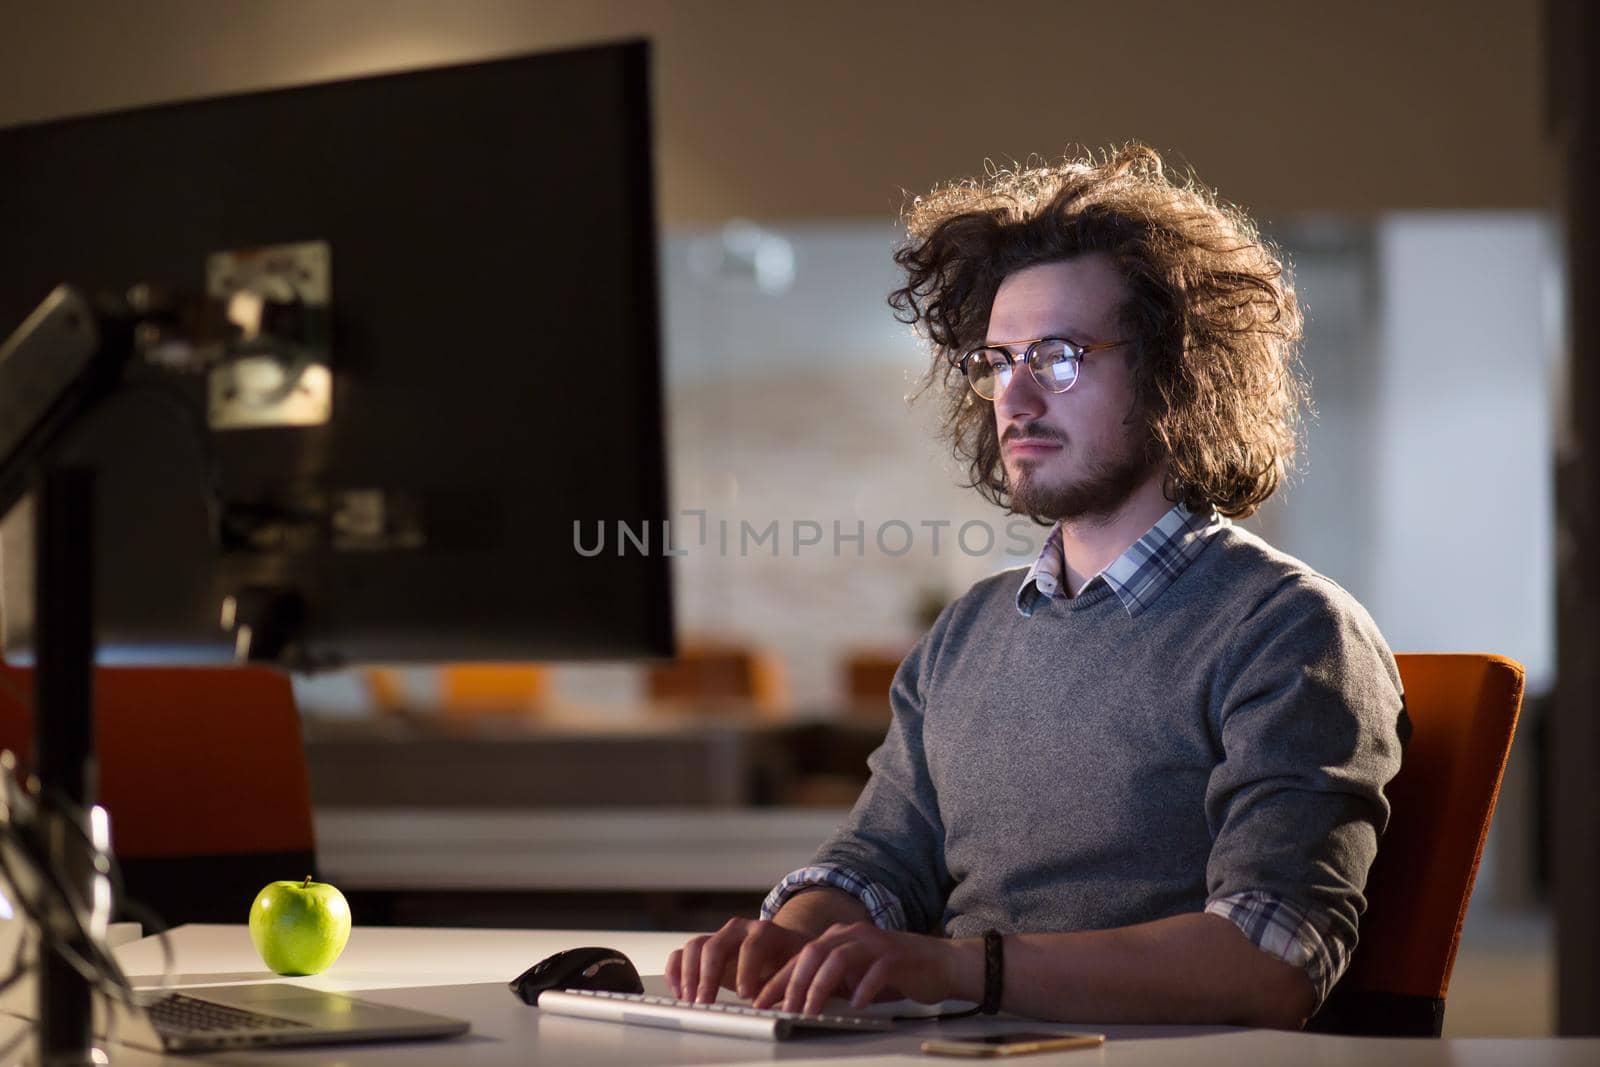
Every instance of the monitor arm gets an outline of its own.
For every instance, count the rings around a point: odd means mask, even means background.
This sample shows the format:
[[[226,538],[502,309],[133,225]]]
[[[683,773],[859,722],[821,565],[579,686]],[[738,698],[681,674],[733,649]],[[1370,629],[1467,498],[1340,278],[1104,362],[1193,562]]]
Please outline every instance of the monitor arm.
[[[100,958],[94,943],[110,920],[109,860],[84,844],[95,841],[90,812],[95,800],[93,726],[93,473],[85,466],[55,460],[61,444],[85,413],[114,389],[132,352],[132,320],[113,309],[97,309],[76,289],[58,287],[0,347],[0,510],[7,511],[30,489],[38,489],[35,535],[35,759],[37,803],[30,811],[20,806],[9,811],[10,831],[47,871],[31,901],[25,887],[15,885],[19,908],[29,911],[40,925],[38,1054],[40,1062],[92,1062],[93,985],[73,962]],[[87,922],[67,894],[92,903]]]
[[[114,389],[133,350],[131,317],[126,308],[96,307],[82,294],[69,286],[58,286],[0,347],[0,514],[8,513],[37,480],[40,471],[85,412]]]
[[[147,363],[211,374],[211,426],[304,424],[326,418],[328,396],[307,403],[306,369],[319,359],[326,379],[325,348],[304,343],[304,333],[326,342],[326,317],[301,314],[297,301],[258,282],[186,306],[156,297],[147,286],[134,287],[126,301],[94,302],[72,287],[60,286],[0,345],[0,516],[31,490],[38,492],[35,519],[35,803],[5,806],[7,874],[30,861],[43,871],[12,888],[40,927],[38,1054],[43,1063],[93,1063],[93,981],[80,968],[114,972],[100,977],[123,983],[101,945],[111,911],[109,842],[103,815],[96,813],[93,712],[94,628],[94,470],[63,454],[63,444],[89,412],[119,388],[135,355]],[[220,622],[235,633],[238,659],[263,659],[281,652],[301,618],[293,592],[251,589],[229,598]]]

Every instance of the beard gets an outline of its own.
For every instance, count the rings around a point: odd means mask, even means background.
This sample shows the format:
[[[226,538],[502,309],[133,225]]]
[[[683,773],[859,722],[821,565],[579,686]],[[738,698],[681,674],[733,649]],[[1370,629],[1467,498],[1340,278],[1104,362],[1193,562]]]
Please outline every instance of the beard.
[[[1026,461],[1013,480],[1011,503],[1013,510],[1047,522],[1072,521],[1110,516],[1119,510],[1139,487],[1154,473],[1159,461],[1148,456],[1137,439],[1131,434],[1118,452],[1091,463],[1082,477],[1068,484],[1049,484],[1039,477],[1043,464]]]

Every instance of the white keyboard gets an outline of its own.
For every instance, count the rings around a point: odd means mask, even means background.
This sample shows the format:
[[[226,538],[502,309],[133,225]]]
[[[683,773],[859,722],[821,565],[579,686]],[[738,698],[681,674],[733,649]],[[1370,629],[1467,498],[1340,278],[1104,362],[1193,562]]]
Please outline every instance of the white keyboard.
[[[550,991],[539,994],[538,1007],[541,1012],[648,1026],[773,1041],[789,1039],[795,1031],[872,1032],[894,1029],[894,1024],[890,1019],[838,1014],[807,1015],[770,1009],[758,1009],[732,1002],[691,1003],[664,996],[596,991]]]

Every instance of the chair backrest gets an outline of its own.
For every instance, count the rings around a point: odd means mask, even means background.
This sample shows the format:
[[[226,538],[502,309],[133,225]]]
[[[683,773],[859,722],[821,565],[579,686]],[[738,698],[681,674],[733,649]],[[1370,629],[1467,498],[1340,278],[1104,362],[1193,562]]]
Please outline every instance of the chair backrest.
[[[1361,920],[1358,946],[1348,969],[1310,1028],[1329,1032],[1437,1036],[1442,1030],[1444,1002],[1460,936],[1521,705],[1525,675],[1520,663],[1498,656],[1454,654],[1404,654],[1396,656],[1412,730],[1399,773],[1386,789],[1392,814],[1366,885],[1367,912]]]
[[[93,684],[100,801],[111,816],[112,840],[131,894],[175,922],[209,920],[244,921],[255,892],[268,881],[301,877],[313,871],[314,841],[307,764],[292,689],[287,676],[262,668],[97,668]],[[29,758],[33,742],[32,670],[0,665],[0,745]]]
[[[438,711],[442,713],[478,713],[525,714],[536,712],[549,693],[550,672],[548,667],[535,663],[456,663],[438,667],[439,687]]]
[[[909,651],[909,647],[901,648],[861,646],[847,650],[842,666],[843,686],[847,711],[855,718],[880,722],[887,727],[891,718],[890,689],[899,667]]]
[[[781,668],[771,655],[753,647],[714,641],[684,641],[673,660],[650,664],[646,669],[646,693],[649,700],[660,703],[669,703],[687,710],[723,711],[735,708],[750,708],[770,715],[784,711],[786,697]]]

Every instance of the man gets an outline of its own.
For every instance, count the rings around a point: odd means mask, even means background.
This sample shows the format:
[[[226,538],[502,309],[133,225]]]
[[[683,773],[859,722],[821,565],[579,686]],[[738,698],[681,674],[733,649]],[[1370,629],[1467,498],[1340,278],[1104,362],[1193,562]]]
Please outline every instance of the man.
[[[1075,1020],[1304,1025],[1342,972],[1355,945],[1365,879],[1389,811],[1381,789],[1398,771],[1405,719],[1395,661],[1367,613],[1342,588],[1227,521],[1251,513],[1275,490],[1292,461],[1303,389],[1293,369],[1302,320],[1283,266],[1245,218],[1194,185],[1173,182],[1151,150],[1135,145],[1109,155],[944,187],[913,205],[909,244],[896,255],[908,282],[890,301],[936,350],[930,387],[946,387],[946,430],[978,489],[997,504],[1055,525],[1033,567],[987,578],[949,606],[900,667],[891,690],[894,720],[854,811],[808,866],[783,879],[756,920],[738,919],[672,953],[666,975],[677,996],[708,1001],[722,984],[762,1005],[817,1013],[828,997],[962,999],[1024,1015]]]

